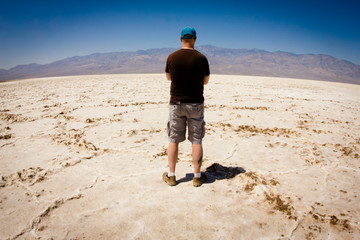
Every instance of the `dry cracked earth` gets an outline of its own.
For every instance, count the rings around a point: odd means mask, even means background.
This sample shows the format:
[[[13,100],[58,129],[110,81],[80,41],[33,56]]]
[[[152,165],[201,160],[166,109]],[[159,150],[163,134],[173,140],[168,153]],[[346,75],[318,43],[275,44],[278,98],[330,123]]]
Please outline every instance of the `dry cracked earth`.
[[[360,107],[359,86],[355,85],[304,80],[256,77],[214,75],[205,87],[206,108],[205,112],[206,128],[203,169],[209,180],[199,188],[192,188],[191,146],[189,142],[181,143],[177,168],[178,186],[169,188],[161,179],[162,173],[167,170],[167,148],[166,123],[168,115],[169,83],[162,74],[138,75],[98,75],[35,79],[0,83],[0,239],[255,239],[360,239],[360,233],[360,158]]]

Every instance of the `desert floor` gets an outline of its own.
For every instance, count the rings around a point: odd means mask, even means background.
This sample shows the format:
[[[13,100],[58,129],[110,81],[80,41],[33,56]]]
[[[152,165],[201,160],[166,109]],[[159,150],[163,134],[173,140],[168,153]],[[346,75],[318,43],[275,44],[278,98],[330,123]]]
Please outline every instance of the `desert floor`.
[[[4,82],[0,83],[0,239],[360,239],[360,85],[355,85],[317,81],[259,77],[213,75],[205,89],[205,103],[206,135],[204,139],[204,156],[203,169],[209,180],[199,188],[192,187],[191,143],[181,142],[176,174],[179,184],[171,188],[161,180],[162,173],[167,170],[167,143],[166,126],[168,115],[169,83],[163,74],[144,75],[107,75],[60,77]]]

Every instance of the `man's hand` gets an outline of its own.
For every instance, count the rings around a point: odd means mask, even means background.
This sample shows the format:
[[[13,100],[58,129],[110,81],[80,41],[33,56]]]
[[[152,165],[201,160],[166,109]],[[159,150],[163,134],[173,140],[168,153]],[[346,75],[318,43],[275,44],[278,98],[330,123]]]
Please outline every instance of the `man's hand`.
[[[167,80],[171,81],[171,77],[170,73],[166,73],[166,76]]]
[[[206,76],[204,78],[204,85],[206,85],[209,81],[210,75]]]

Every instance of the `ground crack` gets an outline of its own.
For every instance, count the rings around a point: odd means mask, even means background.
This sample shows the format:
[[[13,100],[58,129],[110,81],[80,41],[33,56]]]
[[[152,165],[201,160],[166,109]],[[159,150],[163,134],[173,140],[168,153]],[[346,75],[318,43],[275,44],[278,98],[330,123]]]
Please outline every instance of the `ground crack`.
[[[25,228],[18,234],[10,238],[12,240],[16,239],[27,233],[31,233],[33,235],[37,237],[36,231],[37,231],[38,226],[45,217],[49,216],[51,212],[55,209],[59,208],[67,202],[72,200],[79,199],[83,196],[82,192],[86,190],[90,189],[94,187],[98,180],[99,176],[97,176],[92,183],[88,186],[78,189],[76,194],[67,198],[63,198],[59,199],[56,200],[47,207],[40,215],[36,217],[32,220],[31,225]]]
[[[295,232],[299,227],[302,223],[304,219],[304,215],[300,220],[298,220],[296,225],[292,230],[290,234],[290,239],[292,239],[293,235]]]

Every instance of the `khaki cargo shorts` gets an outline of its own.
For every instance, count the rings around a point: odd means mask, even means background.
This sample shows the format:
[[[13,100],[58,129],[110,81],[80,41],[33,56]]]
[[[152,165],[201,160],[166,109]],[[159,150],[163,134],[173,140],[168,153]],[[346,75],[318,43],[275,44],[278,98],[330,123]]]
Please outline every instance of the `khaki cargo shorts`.
[[[196,144],[202,144],[202,139],[205,135],[205,131],[204,110],[204,103],[178,103],[180,104],[170,105],[169,108],[169,120],[167,124],[167,130],[169,141],[173,143],[179,143],[185,140],[186,126],[188,129],[188,139],[191,143]]]

